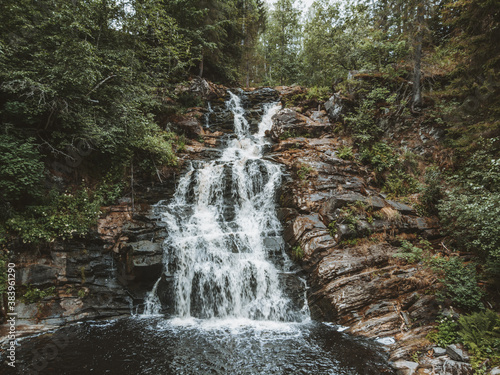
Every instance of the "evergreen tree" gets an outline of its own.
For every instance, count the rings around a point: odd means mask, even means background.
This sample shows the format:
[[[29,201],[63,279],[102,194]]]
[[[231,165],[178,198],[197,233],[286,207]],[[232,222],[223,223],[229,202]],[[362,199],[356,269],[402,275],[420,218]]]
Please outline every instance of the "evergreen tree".
[[[279,0],[274,4],[274,8],[270,13],[269,20],[263,40],[264,45],[263,47],[266,63],[266,78],[269,83],[290,84],[296,82],[300,72],[299,54],[300,50],[301,26],[300,20],[301,12],[297,7],[296,0]]]

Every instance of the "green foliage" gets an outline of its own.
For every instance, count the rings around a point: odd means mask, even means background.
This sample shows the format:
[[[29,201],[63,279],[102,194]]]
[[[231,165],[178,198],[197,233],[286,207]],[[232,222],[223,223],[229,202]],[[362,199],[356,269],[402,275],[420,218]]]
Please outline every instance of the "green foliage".
[[[265,84],[273,85],[276,84],[291,84],[296,83],[300,73],[300,64],[299,55],[300,49],[301,27],[300,20],[301,12],[296,5],[296,0],[277,0],[274,4],[274,9],[270,14],[262,42],[261,50],[266,62],[267,70],[266,68],[264,79]]]
[[[352,70],[367,70],[390,71],[393,64],[401,60],[408,52],[408,44],[402,36],[391,35],[376,27],[377,22],[373,18],[372,8],[363,3],[346,3],[321,0],[313,3],[304,27],[304,37],[301,58],[303,65],[302,80],[309,85],[318,85],[329,86],[337,79],[346,77],[348,72]]]
[[[400,249],[401,251],[395,254],[394,253],[394,257],[402,258],[409,263],[418,263],[423,260],[424,250],[420,247],[414,246],[410,241],[403,240]]]
[[[325,87],[313,86],[307,90],[306,97],[309,100],[316,100],[321,102],[325,102],[326,101],[330,98],[331,94],[331,90],[329,87]]]
[[[462,308],[469,310],[484,309],[481,299],[485,296],[484,292],[479,286],[477,282],[478,278],[474,264],[465,264],[461,258],[457,257],[452,257],[448,259],[440,258],[433,258],[432,261],[434,270],[443,274],[440,280],[443,284],[445,290],[439,295],[441,299],[450,298],[453,303]]]
[[[437,205],[442,197],[441,184],[442,182],[441,173],[437,167],[431,166],[426,169],[425,174],[425,185],[421,189],[421,194],[419,198],[420,202],[424,208],[424,213],[432,215],[437,213]]]
[[[77,294],[78,294],[78,297],[82,299],[86,296],[86,292],[85,289],[80,289]]]
[[[297,176],[302,180],[306,180],[313,171],[313,168],[306,165],[302,164],[298,170],[297,172]]]
[[[95,191],[93,196],[95,200],[99,202],[100,204],[105,206],[109,205],[116,204],[118,200],[123,194],[125,186],[125,182],[118,182],[114,183],[111,179],[105,178],[99,185]]]
[[[340,224],[344,224],[348,226],[351,230],[355,231],[356,229],[356,225],[359,220],[358,213],[358,209],[353,205],[347,205],[342,208],[340,212],[339,219],[336,220]]]
[[[439,214],[445,229],[453,238],[456,246],[462,249],[476,253],[486,265],[492,275],[499,277],[499,270],[495,267],[500,261],[500,159],[493,156],[485,149],[476,152],[465,165],[459,174],[453,175],[448,182],[456,186],[447,192],[445,197],[438,206]]]
[[[298,134],[294,131],[286,130],[288,131],[284,131],[279,137],[281,140],[285,140],[289,138],[294,138],[298,136]]]
[[[386,177],[385,183],[383,187],[383,191],[387,193],[393,197],[406,196],[413,193],[417,192],[419,190],[420,186],[419,182],[415,178],[403,171],[399,170],[391,173]]]
[[[353,160],[354,158],[354,153],[352,147],[353,146],[340,146],[338,149],[338,157],[344,160]]]
[[[7,250],[0,250],[0,298],[3,298],[3,295],[7,290],[8,285],[7,284],[8,279],[7,270],[8,258],[8,254]],[[0,302],[1,306],[3,302]]]
[[[304,256],[304,252],[301,246],[300,245],[296,245],[298,246],[293,247],[292,252],[292,258],[297,261],[298,261],[302,260]]]
[[[328,230],[330,234],[334,239],[337,233],[337,221],[335,220],[331,222],[330,222],[328,226]]]
[[[23,297],[27,303],[34,303],[39,301],[47,297],[56,295],[55,294],[55,286],[46,288],[44,289],[35,288],[28,284],[26,292],[23,295]]]
[[[469,315],[464,315],[460,317],[458,322],[460,326],[459,336],[471,355],[471,362],[474,369],[479,369],[486,360],[490,360],[488,364],[491,368],[500,364],[500,317],[496,312],[489,310],[475,313]]]
[[[18,205],[21,201],[25,203],[31,201],[40,195],[41,191],[41,184],[43,179],[44,165],[41,160],[41,155],[36,148],[34,141],[31,137],[25,141],[21,141],[12,136],[0,134],[0,200],[4,202],[10,202]],[[7,208],[3,206],[3,211]]]
[[[459,324],[450,316],[445,316],[438,319],[437,331],[430,333],[427,337],[430,341],[436,344],[441,347],[445,348],[449,345],[457,343],[459,339]]]
[[[384,172],[391,169],[396,165],[397,161],[397,157],[391,147],[387,143],[383,142],[378,142],[369,147],[365,147],[362,151],[360,157],[361,161],[366,164],[370,164],[375,171],[379,173]]]
[[[23,214],[15,213],[6,223],[6,227],[10,232],[19,236],[23,243],[32,243],[36,244],[46,242],[52,242],[57,238],[68,239],[77,236],[85,235],[96,222],[100,212],[101,198],[103,196],[94,197],[89,193],[88,189],[80,189],[73,193],[67,192],[63,194],[52,192],[46,205],[29,206]]]

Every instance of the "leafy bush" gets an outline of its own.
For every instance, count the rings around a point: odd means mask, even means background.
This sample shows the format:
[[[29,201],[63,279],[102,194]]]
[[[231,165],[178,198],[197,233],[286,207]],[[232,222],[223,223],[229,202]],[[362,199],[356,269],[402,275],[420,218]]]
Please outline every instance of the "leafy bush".
[[[447,260],[443,258],[434,258],[432,261],[437,272],[441,272],[443,276],[440,280],[445,287],[444,292],[439,295],[441,299],[450,298],[458,306],[470,310],[484,309],[484,307],[481,301],[484,295],[483,290],[477,285],[478,278],[474,264],[465,264],[461,258],[457,257],[452,257]]]
[[[409,241],[403,240],[400,248],[401,252],[394,254],[394,258],[395,257],[401,258],[405,260],[409,263],[416,263],[420,262],[423,258],[424,251],[422,248],[415,246]]]
[[[314,169],[310,167],[302,164],[298,170],[297,173],[298,177],[302,180],[303,180],[307,179],[313,170]]]
[[[490,360],[488,364],[491,368],[500,364],[500,316],[495,312],[487,309],[486,311],[474,313],[468,316],[464,315],[460,317],[458,322],[460,326],[459,336],[471,354],[471,362],[474,369],[479,369],[486,360]]]
[[[375,87],[369,92],[355,111],[350,116],[346,116],[345,118],[348,128],[353,132],[353,138],[362,144],[366,144],[375,140],[381,135],[382,131],[376,123],[376,115],[378,110],[377,103],[385,102],[389,96],[390,90],[384,87]]]
[[[0,135],[0,201],[16,203],[21,201],[25,202],[39,195],[41,190],[41,183],[43,178],[44,166],[41,157],[32,138],[22,141],[7,135]]]
[[[457,247],[461,249],[474,252],[485,262],[487,267],[492,274],[499,277],[500,270],[494,266],[500,263],[500,159],[492,157],[485,149],[475,153],[464,167],[462,173],[452,176],[448,182],[456,187],[451,189],[437,207],[445,230],[454,240]]]
[[[55,286],[44,289],[34,288],[29,285],[27,288],[26,292],[24,293],[23,298],[29,303],[34,303],[39,301],[46,297],[55,295]]]
[[[425,174],[425,185],[421,189],[420,202],[423,207],[426,214],[430,214],[432,215],[437,214],[437,205],[442,198],[441,183],[441,173],[437,167],[431,166],[426,169]]]
[[[7,283],[8,279],[7,272],[8,254],[7,251],[1,250],[0,251],[0,299],[7,290]],[[2,304],[3,298],[1,302],[0,300],[0,307]]]
[[[81,189],[73,193],[67,193],[61,194],[53,191],[46,205],[32,206],[28,207],[26,211],[21,214],[16,214],[6,222],[6,227],[10,232],[19,236],[24,243],[33,243],[52,242],[57,238],[66,239],[86,234],[89,230],[91,226],[95,224],[100,212],[101,199],[98,197],[93,197],[87,189]]]
[[[351,146],[340,146],[338,149],[338,157],[344,160],[351,160],[354,158],[354,154],[353,150]]]
[[[387,176],[385,183],[383,187],[383,191],[394,197],[399,197],[408,195],[417,192],[420,186],[419,182],[415,178],[408,174],[403,171],[399,170],[391,173]]]
[[[459,338],[459,334],[458,330],[460,325],[450,316],[444,316],[446,317],[441,317],[438,321],[437,331],[431,333],[426,337],[432,342],[433,342],[439,346],[444,348],[452,344],[457,343]]]
[[[331,237],[335,238],[335,237],[337,233],[337,221],[335,220],[331,222],[330,222],[328,226],[328,230],[331,236]]]
[[[329,98],[331,94],[331,89],[328,87],[323,87],[313,86],[307,90],[306,97],[306,98],[310,100],[327,101]]]
[[[383,142],[379,142],[369,147],[365,147],[362,151],[360,157],[361,161],[366,164],[370,164],[375,171],[379,173],[392,169],[397,163],[397,157],[392,148],[387,143]]]

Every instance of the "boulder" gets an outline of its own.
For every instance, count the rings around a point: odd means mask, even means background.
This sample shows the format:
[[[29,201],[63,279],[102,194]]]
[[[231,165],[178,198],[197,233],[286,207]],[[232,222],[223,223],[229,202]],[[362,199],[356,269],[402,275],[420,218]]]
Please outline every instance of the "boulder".
[[[446,352],[452,360],[463,362],[465,362],[469,360],[469,356],[463,351],[465,350],[460,349],[457,345],[453,344],[454,345],[450,345],[446,348]]]
[[[419,366],[418,363],[412,362],[410,361],[400,360],[393,363],[393,367],[396,369],[396,374],[399,375],[411,375],[415,374],[417,367]]]
[[[307,117],[289,108],[279,110],[277,114],[273,116],[273,125],[269,135],[274,141],[278,141],[282,136],[287,138],[307,135],[308,136],[318,136],[330,130],[330,125],[314,121]]]
[[[434,347],[433,350],[434,357],[440,357],[446,355],[447,352],[446,349],[439,347]]]
[[[331,122],[336,122],[341,120],[342,118],[342,111],[344,107],[344,105],[342,101],[342,99],[339,94],[334,94],[324,105],[329,118]]]
[[[472,375],[473,373],[472,366],[468,363],[461,362],[452,360],[453,359],[445,359],[443,363],[443,367],[441,373],[443,375]]]

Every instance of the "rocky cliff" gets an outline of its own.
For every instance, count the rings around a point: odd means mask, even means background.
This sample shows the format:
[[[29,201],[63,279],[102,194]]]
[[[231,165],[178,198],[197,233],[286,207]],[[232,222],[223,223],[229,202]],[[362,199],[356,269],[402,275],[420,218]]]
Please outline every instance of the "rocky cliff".
[[[274,126],[268,135],[275,142],[266,157],[284,166],[286,177],[278,198],[279,214],[284,230],[283,234],[292,256],[300,265],[308,282],[308,300],[313,318],[348,327],[349,333],[380,339],[386,343],[391,359],[403,369],[401,373],[411,373],[416,369],[403,361],[418,352],[424,352],[431,347],[426,338],[436,317],[438,306],[435,296],[436,278],[429,270],[418,264],[409,264],[394,256],[400,251],[401,241],[421,238],[431,242],[439,236],[439,228],[435,219],[421,216],[410,205],[390,199],[375,186],[372,171],[354,158],[341,158],[339,150],[349,144],[349,139],[334,134],[334,124],[342,114],[343,103],[335,96],[325,104],[314,102],[282,109],[273,119]],[[163,182],[136,181],[136,204],[124,199],[119,205],[106,208],[93,235],[83,240],[54,243],[44,253],[27,255],[23,250],[18,252],[15,259],[18,270],[18,284],[41,289],[53,288],[50,294],[33,301],[20,300],[19,317],[27,332],[79,320],[121,316],[142,309],[143,299],[161,273],[162,261],[161,245],[167,231],[155,209],[154,202],[171,197],[180,168],[171,172],[171,178]],[[210,108],[194,108],[181,116],[164,118],[164,125],[186,135],[188,141],[180,165],[190,160],[211,157],[224,137],[231,137],[232,119],[224,104],[224,90],[202,87],[204,97],[210,100]],[[280,99],[279,91],[267,89],[241,93],[252,127],[256,126],[261,113],[260,102]],[[422,128],[412,130],[417,136],[409,139],[393,132],[393,137],[405,142],[417,142],[412,146],[425,152],[434,135],[432,130]],[[420,373],[433,366],[442,369],[444,361],[432,362],[432,355],[427,364],[420,365]],[[281,88],[282,98],[295,93],[297,89]]]

